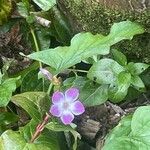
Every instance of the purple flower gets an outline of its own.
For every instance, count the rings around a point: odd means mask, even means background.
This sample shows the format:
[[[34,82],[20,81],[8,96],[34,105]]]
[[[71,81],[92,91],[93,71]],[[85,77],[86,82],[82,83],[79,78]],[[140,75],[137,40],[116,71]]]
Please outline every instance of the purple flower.
[[[78,115],[82,114],[85,110],[84,106],[83,105],[78,99],[79,94],[79,90],[76,88],[72,88],[68,89],[65,93],[64,95],[62,92],[56,91],[57,92],[53,93],[52,100],[53,105],[51,106],[50,111],[50,112],[53,116],[60,117],[61,121],[66,125],[71,123],[73,121],[74,117],[74,115]]]
[[[47,70],[43,68],[40,68],[40,73],[42,73],[45,77],[46,78],[49,80],[52,80],[52,74]]]

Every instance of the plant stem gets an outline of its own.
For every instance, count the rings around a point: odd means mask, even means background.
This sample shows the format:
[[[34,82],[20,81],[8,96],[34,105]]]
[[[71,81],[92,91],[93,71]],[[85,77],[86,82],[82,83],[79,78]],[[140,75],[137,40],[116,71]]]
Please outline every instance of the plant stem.
[[[43,122],[37,125],[35,133],[33,134],[31,139],[30,142],[31,143],[32,143],[36,140],[34,139],[37,139],[40,134],[44,129],[44,128],[48,121],[50,117],[49,114],[46,114],[45,118],[44,118]]]
[[[33,38],[36,50],[36,52],[39,52],[40,51],[36,37],[34,30],[31,28],[30,29],[31,33]],[[40,61],[39,64],[40,68],[42,68],[42,63]]]
[[[36,52],[39,52],[40,51],[36,37],[35,33],[32,27],[30,29],[34,42],[36,50]],[[44,92],[44,78],[42,78],[43,90]],[[42,68],[42,64],[39,60],[39,67]]]
[[[50,83],[49,87],[47,91],[47,94],[50,95],[51,90],[53,86],[53,83]]]
[[[85,70],[73,69],[67,69],[67,70],[75,72],[80,72],[87,73],[89,72]]]

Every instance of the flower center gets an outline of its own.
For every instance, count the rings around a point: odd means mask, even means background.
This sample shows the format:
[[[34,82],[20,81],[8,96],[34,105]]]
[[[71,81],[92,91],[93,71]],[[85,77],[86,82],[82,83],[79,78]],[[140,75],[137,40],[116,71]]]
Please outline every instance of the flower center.
[[[63,105],[63,109],[68,109],[69,107],[69,103],[68,102],[64,102]]]

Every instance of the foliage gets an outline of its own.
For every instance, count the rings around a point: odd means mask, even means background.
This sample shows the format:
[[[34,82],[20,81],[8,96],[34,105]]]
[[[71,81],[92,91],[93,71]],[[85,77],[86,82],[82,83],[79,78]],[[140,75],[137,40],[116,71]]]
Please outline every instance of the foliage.
[[[0,25],[1,25],[7,21],[7,18],[10,14],[11,8],[12,10],[12,5],[10,0],[0,0]]]
[[[145,150],[150,148],[149,141],[150,136],[149,138],[150,117],[146,114],[148,114],[150,110],[150,106],[142,106],[137,109],[133,115],[134,116],[127,116],[122,119],[118,125],[118,126],[115,127],[108,136],[104,145],[103,150],[108,150],[113,149],[118,150],[122,149],[124,150],[128,150],[132,148],[134,150],[138,149]]]
[[[132,37],[136,34],[138,34],[143,33],[143,29],[138,25],[130,22],[131,21],[124,21],[126,22],[117,23],[112,26],[111,30],[109,35],[105,36],[99,34],[95,35],[94,35],[90,33],[80,33],[74,36],[71,41],[71,45],[68,47],[58,47],[54,49],[51,49],[34,53],[29,55],[28,57],[32,59],[40,61],[50,66],[55,69],[56,69],[57,73],[74,65],[89,57],[91,57],[96,54],[99,54],[104,55],[109,54],[110,46],[124,39],[132,39]],[[131,29],[132,30],[127,30],[127,29]]]
[[[18,26],[22,23],[27,27],[15,34],[15,29],[12,34],[13,40],[21,42],[20,40],[22,36],[26,43],[30,43],[27,53],[19,55],[13,45],[12,49],[15,59],[22,61],[24,65],[21,71],[11,74],[9,70],[12,66],[13,59],[9,62],[3,60],[7,59],[0,55],[0,61],[2,61],[0,76],[0,149],[5,150],[13,149],[18,150],[36,149],[57,150],[76,150],[78,147],[78,140],[82,141],[81,136],[76,130],[76,124],[72,123],[75,115],[80,115],[85,111],[84,107],[94,106],[103,104],[108,100],[114,103],[121,103],[128,99],[128,95],[133,96],[129,89],[134,89],[140,93],[146,92],[146,88],[142,80],[141,75],[148,69],[149,65],[141,62],[129,62],[125,55],[118,50],[112,48],[113,45],[123,40],[131,40],[135,35],[144,33],[143,27],[131,21],[125,21],[113,24],[108,35],[94,34],[87,32],[79,33],[73,36],[68,21],[63,13],[57,9],[55,0],[48,1],[44,0],[35,0],[31,3],[27,0],[23,0],[17,4],[17,10],[20,15],[15,21]],[[149,118],[148,114],[150,109],[148,105],[138,108],[133,115],[126,116],[120,122],[107,136],[103,150],[116,149],[123,149],[127,150],[132,147],[132,149],[149,149]],[[2,14],[5,9],[7,16],[10,9],[10,5],[4,6],[3,0],[0,4]],[[3,34],[8,35],[7,31],[11,30],[11,25],[6,26],[2,26]],[[27,45],[23,44],[18,46],[16,43],[20,51],[27,49]],[[70,120],[65,115],[66,112],[74,116]],[[4,41],[6,46],[12,41],[8,39]],[[70,122],[65,121],[66,117]],[[0,41],[4,38],[0,36]],[[63,120],[64,126],[60,120]],[[52,111],[52,107],[56,108]],[[16,34],[21,36],[16,37]],[[2,44],[0,42],[0,49]],[[26,61],[29,63],[27,66]],[[2,24],[1,19],[0,24]]]

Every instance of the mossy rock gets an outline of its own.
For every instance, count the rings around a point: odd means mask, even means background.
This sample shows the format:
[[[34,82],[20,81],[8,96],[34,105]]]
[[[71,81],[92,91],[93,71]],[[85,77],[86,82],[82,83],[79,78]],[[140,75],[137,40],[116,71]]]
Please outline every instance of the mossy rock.
[[[93,33],[100,33],[107,34],[109,31],[111,26],[114,22],[118,22],[126,20],[130,20],[138,23],[142,25],[146,29],[146,33],[142,35],[135,36],[133,40],[131,41],[125,41],[121,42],[114,46],[116,47],[123,51],[127,55],[130,60],[135,61],[140,61],[138,60],[145,62],[150,63],[150,0],[60,0],[58,1],[60,9],[62,9],[66,14],[72,26],[72,30],[73,28],[75,33],[83,31],[89,31]]]

